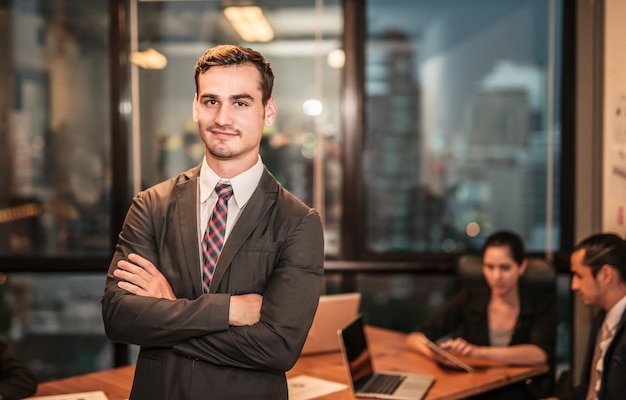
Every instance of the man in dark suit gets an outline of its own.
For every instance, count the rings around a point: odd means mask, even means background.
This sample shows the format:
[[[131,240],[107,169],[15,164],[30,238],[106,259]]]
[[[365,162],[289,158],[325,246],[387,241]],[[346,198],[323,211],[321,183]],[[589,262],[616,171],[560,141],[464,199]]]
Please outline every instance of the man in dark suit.
[[[37,389],[37,382],[36,378],[31,370],[19,360],[10,345],[4,339],[0,338],[0,400],[18,400],[33,395]]]
[[[102,304],[106,332],[110,340],[141,345],[130,399],[274,399],[288,399],[285,373],[296,363],[318,304],[324,257],[322,227],[319,215],[283,188],[265,168],[258,153],[264,127],[272,125],[276,116],[276,104],[271,96],[273,74],[269,64],[258,52],[237,46],[223,45],[208,50],[198,61],[195,69],[196,91],[193,103],[193,116],[205,146],[205,157],[200,165],[140,193],[135,197],[126,217],[108,273]],[[223,200],[226,204],[225,230],[218,234],[209,232],[220,194],[225,186],[232,190],[232,196]],[[214,241],[223,246],[214,270],[206,268],[216,258],[203,247]],[[224,223],[224,213],[217,217]]]
[[[600,311],[592,324],[581,382],[571,393],[560,399],[591,399],[595,400],[622,399],[626,393],[626,331],[625,324],[626,316],[626,242],[615,234],[596,234],[585,239],[576,246],[571,256],[572,290],[577,291],[585,305],[599,307]]]

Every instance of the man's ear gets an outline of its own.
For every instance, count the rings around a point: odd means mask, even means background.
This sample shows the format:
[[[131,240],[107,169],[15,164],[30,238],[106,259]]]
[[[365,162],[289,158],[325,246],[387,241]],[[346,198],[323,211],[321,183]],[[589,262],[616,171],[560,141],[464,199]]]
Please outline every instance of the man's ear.
[[[272,126],[276,118],[277,110],[277,108],[273,97],[270,97],[267,102],[265,106],[265,110],[264,123],[265,126]]]
[[[616,277],[616,272],[617,272],[614,268],[607,264],[604,264],[597,273],[596,278],[598,281],[604,283],[605,285],[610,283],[614,281]]]

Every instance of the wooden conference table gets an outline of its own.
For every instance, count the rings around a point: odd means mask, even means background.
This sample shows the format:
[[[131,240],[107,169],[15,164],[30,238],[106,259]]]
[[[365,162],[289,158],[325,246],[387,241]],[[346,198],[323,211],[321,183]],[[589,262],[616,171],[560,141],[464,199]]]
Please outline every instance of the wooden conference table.
[[[460,399],[514,383],[548,372],[548,365],[526,367],[520,366],[489,365],[484,362],[463,359],[476,368],[473,372],[467,373],[442,368],[428,358],[406,350],[405,343],[406,334],[369,326],[366,331],[375,369],[404,371],[433,374],[437,379],[425,398],[429,400]],[[133,378],[134,366],[128,366],[42,383],[41,383],[35,396],[65,394],[103,390],[110,400],[124,400],[128,398]],[[339,352],[302,356],[291,371],[287,372],[288,378],[305,375],[345,384],[348,384],[347,371]],[[349,388],[318,398],[328,400],[344,400],[355,399]]]

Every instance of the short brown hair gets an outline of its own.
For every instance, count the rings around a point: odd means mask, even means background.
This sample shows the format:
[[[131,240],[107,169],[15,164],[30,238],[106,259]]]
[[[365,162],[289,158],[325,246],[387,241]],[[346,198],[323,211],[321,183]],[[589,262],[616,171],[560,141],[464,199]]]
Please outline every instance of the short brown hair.
[[[219,45],[206,51],[198,60],[195,66],[195,79],[196,93],[198,93],[198,76],[214,66],[230,66],[243,65],[249,63],[255,66],[259,72],[260,76],[260,88],[262,92],[262,99],[263,105],[266,105],[272,93],[274,77],[270,64],[260,53],[250,48],[234,45]]]

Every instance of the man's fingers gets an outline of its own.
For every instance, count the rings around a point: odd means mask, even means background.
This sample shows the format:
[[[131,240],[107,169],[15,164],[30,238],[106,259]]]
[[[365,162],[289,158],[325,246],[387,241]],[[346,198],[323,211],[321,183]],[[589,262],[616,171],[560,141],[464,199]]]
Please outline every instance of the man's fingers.
[[[143,288],[147,284],[144,278],[137,274],[133,273],[121,268],[119,268],[114,271],[114,276],[124,281],[130,282],[132,284]]]
[[[130,293],[137,295],[144,295],[145,291],[139,287],[131,283],[125,281],[122,281],[118,282],[118,287]]]
[[[143,269],[143,268],[125,260],[122,260],[117,263],[118,268],[113,272],[116,277],[130,281],[136,284],[140,282],[136,279],[141,279],[141,281],[148,281],[151,277],[151,275]]]
[[[141,256],[132,252],[128,257],[130,261],[131,261],[141,267],[144,271],[148,272],[152,276],[158,276],[160,273],[153,263]]]

